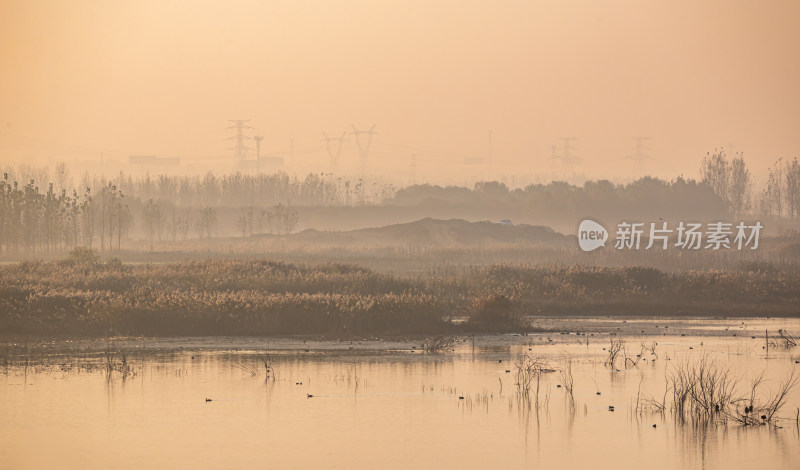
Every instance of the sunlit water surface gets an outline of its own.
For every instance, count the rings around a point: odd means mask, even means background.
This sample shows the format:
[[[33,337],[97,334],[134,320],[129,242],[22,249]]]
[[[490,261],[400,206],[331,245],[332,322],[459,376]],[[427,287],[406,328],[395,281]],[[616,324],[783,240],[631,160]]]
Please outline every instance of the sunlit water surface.
[[[763,338],[690,336],[624,337],[629,352],[638,353],[642,340],[657,341],[658,360],[648,355],[635,367],[605,366],[608,335],[590,336],[562,337],[551,343],[546,335],[518,336],[498,341],[462,341],[452,353],[426,354],[406,343],[390,350],[375,348],[287,348],[277,339],[270,349],[220,350],[209,345],[191,350],[130,349],[125,355],[133,373],[106,372],[104,352],[85,353],[83,357],[53,355],[44,367],[34,358],[26,368],[15,363],[0,374],[0,468],[349,468],[559,468],[563,469],[624,468],[668,469],[689,468],[800,468],[800,442],[796,420],[800,391],[795,389],[781,412],[780,427],[725,424],[701,427],[677,423],[669,414],[635,412],[637,396],[664,397],[666,375],[676,363],[705,355],[731,367],[744,389],[750,378],[766,370],[768,390],[800,365],[794,363],[799,351],[776,349],[765,352]],[[572,356],[575,406],[569,405],[559,372],[543,375],[538,407],[521,402],[515,386],[514,359],[525,353],[545,356],[555,369],[563,366],[566,356]],[[263,362],[266,353],[270,367],[269,380]]]

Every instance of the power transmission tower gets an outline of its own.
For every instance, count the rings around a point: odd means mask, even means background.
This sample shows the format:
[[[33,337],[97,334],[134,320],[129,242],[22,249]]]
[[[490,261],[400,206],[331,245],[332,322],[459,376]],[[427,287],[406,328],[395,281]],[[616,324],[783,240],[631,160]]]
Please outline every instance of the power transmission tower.
[[[650,155],[646,153],[647,149],[644,144],[646,141],[651,139],[648,137],[634,137],[636,144],[634,154],[629,156],[625,157],[625,159],[632,160],[636,166],[637,170],[643,170],[646,161],[654,159]]]
[[[556,153],[556,146],[553,146],[553,154],[551,158],[554,160],[559,160],[565,169],[572,173],[573,166],[580,163],[583,160],[572,152],[577,149],[571,146],[571,142],[578,139],[574,137],[565,137],[561,139],[564,141],[562,152],[559,154]]]
[[[245,129],[253,129],[252,127],[245,124],[251,120],[228,120],[235,124],[227,128],[232,129],[237,133],[227,140],[234,140],[234,147],[228,149],[234,150],[234,161],[239,162],[245,160],[249,149],[245,144],[245,140],[251,137],[244,135]]]
[[[364,174],[365,176],[369,152],[373,137],[378,132],[374,132],[375,126],[374,124],[368,131],[360,131],[352,124],[353,130],[352,135],[354,135],[359,151],[362,177]],[[367,143],[362,145],[361,136],[363,135],[367,136]]]
[[[580,163],[581,159],[577,156],[572,154],[572,150],[577,150],[571,146],[570,142],[578,139],[574,137],[562,137],[564,144],[563,152],[561,157],[563,161],[567,164]]]
[[[322,140],[326,143],[326,147],[330,160],[330,165],[331,171],[338,171],[339,167],[339,158],[342,151],[343,144],[346,140],[345,137],[348,132],[343,132],[339,138],[333,138],[329,137],[323,132],[324,137]],[[338,142],[338,146],[334,152],[334,150],[331,145],[331,142]]]

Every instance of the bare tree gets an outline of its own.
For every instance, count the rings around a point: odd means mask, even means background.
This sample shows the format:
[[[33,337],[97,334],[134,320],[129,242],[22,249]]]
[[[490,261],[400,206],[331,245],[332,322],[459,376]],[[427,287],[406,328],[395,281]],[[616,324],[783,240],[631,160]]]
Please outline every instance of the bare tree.
[[[751,206],[751,185],[752,185],[750,173],[744,161],[742,154],[740,154],[732,160],[730,164],[729,193],[729,199],[731,212],[736,215],[740,215],[750,210]]]
[[[775,163],[773,167],[769,169],[769,174],[765,196],[767,197],[770,210],[768,211],[771,216],[774,212],[780,218],[783,214],[783,203],[784,199],[783,184],[783,161],[780,157]]]
[[[144,227],[146,231],[151,251],[153,250],[153,244],[155,236],[159,229],[158,226],[160,225],[162,218],[161,212],[159,206],[151,199],[144,205]]]
[[[702,182],[708,184],[718,196],[730,206],[730,165],[725,154],[724,150],[720,149],[705,157],[702,162],[701,171]]]
[[[205,207],[201,212],[200,220],[198,222],[199,231],[199,235],[202,240],[204,232],[209,239],[210,239],[212,228],[216,226],[217,220],[217,215],[216,210],[212,207]]]
[[[795,157],[791,163],[787,165],[785,178],[786,184],[786,197],[788,217],[793,218],[800,217],[800,163],[798,163],[798,159]]]

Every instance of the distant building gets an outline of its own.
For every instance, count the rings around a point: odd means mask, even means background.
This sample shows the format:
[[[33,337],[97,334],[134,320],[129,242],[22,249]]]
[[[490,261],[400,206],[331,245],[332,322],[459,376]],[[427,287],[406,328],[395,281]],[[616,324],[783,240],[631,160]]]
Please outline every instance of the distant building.
[[[498,222],[498,223],[502,225],[509,225],[509,226],[513,225],[513,222],[511,220],[507,219],[503,219]]]

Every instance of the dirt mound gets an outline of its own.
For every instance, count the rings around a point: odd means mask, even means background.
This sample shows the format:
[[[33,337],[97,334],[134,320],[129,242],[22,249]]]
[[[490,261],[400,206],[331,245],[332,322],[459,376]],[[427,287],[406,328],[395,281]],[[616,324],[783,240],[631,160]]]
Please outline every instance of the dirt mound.
[[[341,245],[362,244],[386,246],[426,246],[455,247],[478,246],[488,244],[531,245],[566,246],[574,242],[569,237],[558,233],[547,227],[522,224],[518,225],[495,223],[487,221],[471,222],[460,219],[445,220],[426,218],[414,222],[390,225],[382,227],[361,229],[344,232],[322,232],[315,230],[307,230],[290,237],[298,241]]]

